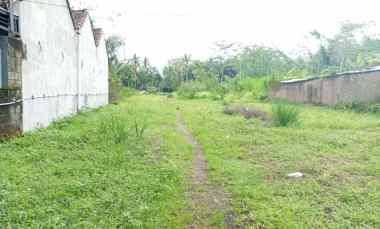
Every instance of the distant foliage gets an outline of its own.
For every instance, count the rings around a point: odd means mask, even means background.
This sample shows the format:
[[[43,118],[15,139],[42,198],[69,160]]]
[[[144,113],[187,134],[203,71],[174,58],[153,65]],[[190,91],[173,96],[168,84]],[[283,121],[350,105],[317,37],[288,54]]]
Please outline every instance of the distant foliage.
[[[338,32],[332,36],[327,36],[315,30],[309,34],[309,40],[315,42],[318,48],[310,47],[300,47],[294,55],[290,55],[276,48],[260,45],[247,45],[231,42],[215,42],[215,54],[205,60],[195,60],[188,54],[169,60],[161,72],[156,68],[152,66],[148,58],[135,55],[127,60],[119,60],[118,55],[120,48],[125,45],[123,39],[116,37],[110,37],[107,41],[107,48],[111,70],[111,93],[120,85],[146,91],[150,93],[161,92],[169,93],[177,91],[181,98],[197,98],[200,92],[204,98],[208,91],[207,97],[217,100],[224,100],[227,94],[231,93],[262,100],[267,98],[269,81],[293,78],[303,78],[313,76],[327,76],[339,72],[363,68],[380,64],[380,35],[371,34],[369,28],[374,24],[366,23],[355,23],[347,21],[340,24]]]
[[[272,120],[274,125],[280,127],[286,127],[297,123],[298,121],[300,112],[299,109],[293,106],[285,104],[280,103],[278,104],[273,104],[272,107]]]
[[[366,23],[354,23],[347,21],[342,23],[339,28],[339,32],[333,36],[328,37],[316,31],[311,32],[309,39],[317,43],[319,47],[316,51],[311,47],[304,47],[298,51],[295,56],[291,56],[278,49],[261,45],[245,45],[234,43],[222,42],[216,43],[215,48],[216,52],[215,55],[203,61],[191,59],[191,55],[185,55],[181,57],[170,60],[164,69],[162,81],[160,85],[161,89],[167,91],[174,91],[180,89],[182,84],[196,81],[204,84],[210,92],[220,91],[215,85],[225,85],[227,81],[228,87],[233,86],[233,88],[228,88],[229,91],[239,92],[244,91],[252,91],[254,97],[266,98],[266,94],[262,92],[268,88],[255,88],[258,84],[250,85],[252,79],[264,79],[266,83],[272,79],[302,78],[312,76],[327,76],[339,72],[356,69],[364,68],[369,66],[380,65],[380,36],[369,33],[369,28],[373,25]]]
[[[205,91],[205,86],[199,83],[195,82],[188,82],[190,83],[185,83],[181,85],[178,89],[177,93],[180,98],[189,99],[193,99],[195,98],[197,93],[200,92]]]

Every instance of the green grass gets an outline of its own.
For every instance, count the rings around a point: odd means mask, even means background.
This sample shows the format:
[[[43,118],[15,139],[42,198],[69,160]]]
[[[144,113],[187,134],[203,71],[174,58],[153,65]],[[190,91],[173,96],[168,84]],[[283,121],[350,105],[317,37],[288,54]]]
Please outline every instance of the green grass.
[[[150,98],[134,97],[116,106],[112,105],[94,112],[83,113],[76,117],[55,123],[50,128],[0,143],[0,228],[148,228],[182,228],[191,217],[185,210],[188,205],[185,199],[185,172],[191,158],[191,147],[186,144],[184,138],[175,131],[175,107],[165,106],[161,98]],[[147,118],[147,130],[142,137],[136,137],[134,124],[136,120],[130,112],[131,108],[138,114],[144,114]]]
[[[189,210],[189,202],[186,198],[187,179],[192,159],[192,148],[175,128],[176,108],[179,107],[185,122],[202,146],[209,164],[209,178],[213,183],[222,184],[231,195],[238,222],[252,228],[380,228],[380,194],[380,116],[309,106],[300,106],[299,123],[288,127],[277,127],[256,119],[247,120],[239,116],[224,115],[222,101],[196,100],[181,100],[151,95],[131,97],[120,103],[58,122],[46,129],[0,143],[0,227],[11,228],[184,228],[194,217]],[[246,104],[270,113],[272,105],[267,102]],[[288,179],[287,174],[300,171],[306,175],[301,179]],[[209,219],[216,228],[221,228],[222,219]],[[139,130],[146,129],[140,134],[136,134],[136,122]]]
[[[273,124],[278,127],[282,126],[284,127],[296,124],[298,121],[299,113],[299,109],[297,109],[297,107],[279,103],[281,104],[276,104],[272,105],[272,114]]]
[[[208,160],[212,180],[217,183],[224,184],[233,197],[232,201],[240,223],[250,224],[252,228],[380,228],[380,184],[379,180],[380,168],[380,118],[374,115],[343,112],[321,107],[301,106],[300,121],[298,125],[285,128],[274,127],[258,120],[247,120],[238,116],[227,116],[222,113],[223,107],[220,103],[207,101],[183,101],[180,105],[184,113],[184,118],[204,148]],[[304,179],[288,179],[287,174],[300,171],[306,175]],[[270,112],[272,104],[256,103],[251,105]]]

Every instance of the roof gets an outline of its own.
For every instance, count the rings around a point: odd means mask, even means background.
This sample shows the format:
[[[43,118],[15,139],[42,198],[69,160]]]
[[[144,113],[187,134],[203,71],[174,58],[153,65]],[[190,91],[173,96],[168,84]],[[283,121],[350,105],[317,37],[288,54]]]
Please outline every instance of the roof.
[[[95,28],[90,17],[90,15],[87,9],[75,10],[71,9],[71,6],[70,8],[70,12],[73,22],[74,28],[77,33],[80,33],[80,31],[83,27],[88,17],[89,21],[90,19],[91,28],[93,33],[95,45],[98,46],[103,35],[104,34],[102,29],[100,28]]]
[[[288,84],[305,82],[320,79],[331,79],[348,76],[353,75],[361,74],[365,73],[380,72],[380,66],[375,66],[373,67],[369,67],[365,69],[359,70],[349,71],[338,73],[336,73],[326,77],[316,77],[314,76],[302,79],[293,79],[289,80],[281,81],[282,84]]]
[[[82,28],[85,23],[86,20],[89,15],[87,10],[85,9],[81,10],[71,10],[72,12],[72,16],[74,27],[77,32],[79,32],[81,28]]]
[[[100,28],[97,28],[93,29],[93,30],[95,41],[96,46],[99,46],[101,39],[103,35],[104,34],[102,29]]]

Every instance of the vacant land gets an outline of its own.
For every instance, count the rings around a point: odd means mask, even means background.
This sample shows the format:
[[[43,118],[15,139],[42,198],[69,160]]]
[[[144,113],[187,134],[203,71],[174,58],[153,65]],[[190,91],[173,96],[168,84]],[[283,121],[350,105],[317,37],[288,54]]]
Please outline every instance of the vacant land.
[[[76,117],[58,122],[47,129],[0,143],[0,225],[12,228],[182,228],[198,226],[212,228],[232,227],[231,224],[247,228],[380,228],[380,116],[339,111],[318,107],[301,106],[300,123],[290,127],[275,127],[268,121],[257,118],[247,119],[238,115],[231,116],[223,113],[224,107],[221,103],[207,100],[180,100],[158,96],[137,96],[127,99],[120,104],[81,114]],[[271,106],[265,103],[247,104],[270,114]],[[301,172],[306,176],[298,179],[287,178],[288,173]],[[181,117],[181,124],[179,129],[177,114]],[[200,199],[209,204],[203,208]],[[220,204],[212,206],[213,201]]]

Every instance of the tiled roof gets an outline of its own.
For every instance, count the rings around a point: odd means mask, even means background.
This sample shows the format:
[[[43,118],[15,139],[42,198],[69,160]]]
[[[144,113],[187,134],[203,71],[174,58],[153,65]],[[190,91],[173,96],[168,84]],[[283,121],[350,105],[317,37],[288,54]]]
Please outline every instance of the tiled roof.
[[[82,28],[85,23],[86,20],[88,16],[89,15],[87,10],[83,9],[85,10],[72,10],[72,13],[74,25],[76,31],[78,32]]]
[[[100,28],[95,28],[97,29],[93,29],[93,30],[95,41],[96,46],[99,46],[99,44],[103,35],[103,30]]]

